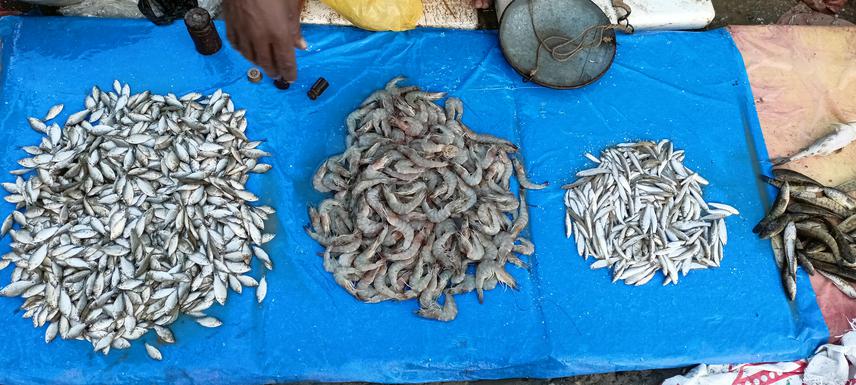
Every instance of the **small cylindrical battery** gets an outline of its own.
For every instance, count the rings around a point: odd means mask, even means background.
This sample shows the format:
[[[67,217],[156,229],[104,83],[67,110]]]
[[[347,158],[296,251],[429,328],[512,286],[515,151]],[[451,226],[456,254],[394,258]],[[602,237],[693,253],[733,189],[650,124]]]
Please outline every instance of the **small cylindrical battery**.
[[[189,10],[185,15],[184,19],[186,27],[195,45],[197,51],[204,55],[210,55],[216,53],[222,47],[222,43],[208,11],[203,8],[197,7]]]
[[[316,100],[328,87],[329,83],[322,77],[316,81],[307,93],[308,97],[312,100]]]

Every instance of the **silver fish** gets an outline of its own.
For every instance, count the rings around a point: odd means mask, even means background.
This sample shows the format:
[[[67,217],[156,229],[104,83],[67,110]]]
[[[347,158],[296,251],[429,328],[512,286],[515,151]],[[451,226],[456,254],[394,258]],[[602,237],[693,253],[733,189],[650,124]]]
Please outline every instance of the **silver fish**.
[[[53,106],[52,106],[46,114],[44,118],[41,120],[46,121],[47,121],[51,120],[55,118],[60,114],[64,107],[64,105],[62,104],[57,104]]]
[[[772,161],[774,165],[781,165],[793,161],[816,156],[827,156],[847,146],[856,139],[856,122],[850,122],[848,123],[836,123],[831,126],[832,132],[822,137],[807,147],[790,156],[773,159]]]
[[[249,276],[253,259],[259,258],[266,270],[273,269],[272,257],[258,247],[275,236],[264,228],[276,211],[268,206],[253,207],[246,202],[263,200],[245,187],[249,173],[264,173],[272,168],[258,163],[257,157],[273,155],[261,149],[262,141],[250,142],[244,113],[236,113],[229,95],[220,90],[209,98],[193,95],[180,102],[174,95],[131,94],[130,86],[116,81],[112,93],[94,87],[84,102],[86,109],[70,115],[64,126],[30,117],[28,124],[44,136],[37,145],[21,148],[29,155],[18,162],[24,168],[12,171],[17,180],[3,184],[7,201],[16,204],[16,210],[3,221],[2,232],[12,234],[12,251],[0,260],[0,269],[15,264],[11,282],[0,290],[0,295],[25,298],[23,317],[31,318],[35,328],[47,324],[46,343],[56,338],[88,340],[94,350],[108,354],[111,349],[125,349],[153,328],[163,343],[176,342],[168,326],[182,314],[189,314],[205,327],[217,327],[221,321],[203,314],[214,302],[226,303],[229,289],[239,292],[245,287],[261,285]],[[64,110],[61,103],[51,108],[44,120],[54,119]],[[162,359],[161,353],[152,345],[145,346],[152,359]],[[220,259],[221,249],[237,254],[237,258]],[[265,278],[256,294],[263,298],[267,283]]]
[[[585,258],[593,255],[596,260],[590,267],[594,269],[608,267],[613,271],[613,281],[622,280],[629,285],[642,285],[650,281],[656,271],[662,271],[666,277],[662,284],[677,284],[680,273],[686,275],[689,271],[709,266],[719,266],[728,239],[725,218],[740,213],[733,206],[719,203],[708,203],[702,198],[701,186],[711,183],[683,165],[684,151],[675,151],[668,139],[657,142],[622,143],[604,150],[599,158],[587,153],[586,157],[598,166],[575,173],[578,181],[565,185],[566,236],[574,235],[578,254]]]
[[[147,353],[149,357],[155,360],[160,361],[162,360],[162,355],[160,351],[155,347],[147,343],[145,343],[145,348]]]
[[[256,291],[256,296],[258,303],[262,303],[267,294],[267,284],[266,277],[263,275],[259,281]]]
[[[207,317],[197,318],[195,321],[199,324],[205,327],[212,328],[218,327],[222,325],[222,322],[214,317],[206,316]]]

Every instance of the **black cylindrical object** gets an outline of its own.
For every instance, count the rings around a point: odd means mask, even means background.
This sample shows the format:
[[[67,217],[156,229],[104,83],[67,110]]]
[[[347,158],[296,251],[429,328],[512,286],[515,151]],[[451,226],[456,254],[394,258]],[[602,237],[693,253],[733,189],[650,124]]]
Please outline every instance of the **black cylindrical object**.
[[[210,55],[216,53],[222,47],[222,43],[220,37],[217,32],[210,15],[206,9],[198,7],[190,9],[186,14],[184,18],[186,27],[195,45],[197,51],[204,55]]]
[[[276,87],[281,90],[287,90],[290,86],[292,84],[282,79],[275,79],[274,82],[275,87]]]
[[[315,100],[329,87],[329,83],[322,77],[316,81],[310,89],[307,94],[311,100]]]

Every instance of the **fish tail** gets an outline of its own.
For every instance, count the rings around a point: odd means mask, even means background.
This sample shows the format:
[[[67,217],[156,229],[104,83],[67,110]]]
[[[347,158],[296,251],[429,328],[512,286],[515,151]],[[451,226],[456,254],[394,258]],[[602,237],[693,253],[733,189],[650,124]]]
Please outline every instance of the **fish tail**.
[[[779,158],[774,158],[770,160],[771,164],[774,166],[779,166],[787,163],[791,161],[793,159],[790,157],[777,157]]]
[[[770,177],[762,174],[759,176],[762,181],[771,185],[777,186],[776,185],[775,181],[776,182],[775,178]]]

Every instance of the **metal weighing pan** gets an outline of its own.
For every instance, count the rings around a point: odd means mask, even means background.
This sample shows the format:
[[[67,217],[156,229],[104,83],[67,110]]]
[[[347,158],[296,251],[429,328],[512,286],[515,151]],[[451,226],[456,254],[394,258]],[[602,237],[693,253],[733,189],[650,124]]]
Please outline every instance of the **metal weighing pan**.
[[[592,32],[587,35],[586,39],[602,38],[601,44],[594,47],[585,48],[565,61],[557,61],[544,46],[540,46],[538,36],[543,39],[553,37],[577,38],[587,29],[593,26],[610,24],[609,19],[598,6],[588,0],[514,0],[503,12],[499,33],[501,48],[507,61],[514,69],[528,80],[546,87],[561,89],[569,89],[578,88],[589,84],[600,78],[612,64],[616,52],[615,33],[613,29],[604,29],[603,34]],[[574,47],[569,46],[562,49],[567,51]],[[538,32],[537,37],[533,27],[533,23]],[[533,74],[537,60],[537,71]],[[529,1],[535,1],[530,8]],[[531,16],[530,9],[535,13]],[[551,38],[550,42],[557,42]]]

